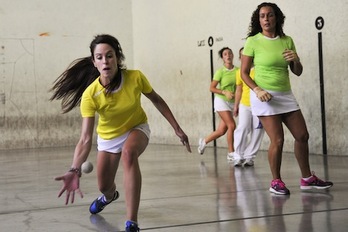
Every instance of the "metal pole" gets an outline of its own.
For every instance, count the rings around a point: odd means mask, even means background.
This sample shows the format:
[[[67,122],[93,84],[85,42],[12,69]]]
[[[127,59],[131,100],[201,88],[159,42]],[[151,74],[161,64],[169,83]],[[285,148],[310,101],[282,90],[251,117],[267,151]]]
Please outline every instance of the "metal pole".
[[[212,117],[213,127],[213,131],[217,130],[216,129],[215,115],[214,108],[214,93],[211,93],[212,107]],[[213,51],[211,48],[210,53],[210,60],[211,76],[211,82],[213,79],[214,74],[213,59]],[[216,147],[216,140],[213,141],[214,147]]]
[[[320,31],[318,34],[318,40],[319,60],[319,67],[320,87],[320,91],[321,109],[322,129],[323,150],[323,154],[326,155],[327,153],[327,149],[326,130],[326,122],[325,107],[325,103],[324,84],[323,65],[322,38],[322,34]]]

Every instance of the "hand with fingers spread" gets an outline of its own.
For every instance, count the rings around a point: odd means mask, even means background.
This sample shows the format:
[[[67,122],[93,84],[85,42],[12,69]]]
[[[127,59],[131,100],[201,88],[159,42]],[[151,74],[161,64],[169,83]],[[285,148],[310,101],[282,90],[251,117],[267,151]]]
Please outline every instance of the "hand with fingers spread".
[[[95,126],[98,136],[98,162],[100,166],[97,173],[99,189],[102,194],[92,202],[89,209],[90,213],[95,214],[100,212],[109,204],[118,198],[115,180],[121,157],[120,153],[124,150],[127,158],[122,158],[124,171],[124,179],[126,210],[126,231],[138,231],[137,223],[139,206],[141,198],[141,172],[138,158],[146,149],[149,143],[150,129],[147,116],[142,106],[142,95],[146,96],[169,123],[187,150],[191,153],[191,150],[187,136],[182,130],[168,105],[158,93],[154,90],[146,76],[139,70],[128,70],[123,62],[125,58],[118,39],[108,34],[99,34],[90,42],[90,56],[76,59],[57,79],[52,89],[53,93],[51,100],[62,100],[62,112],[66,113],[79,105],[82,118],[82,124],[80,138],[75,148],[71,170],[62,176],[54,178],[59,181],[63,180],[63,186],[58,194],[59,198],[66,190],[66,204],[73,203],[76,191],[83,197],[82,193],[79,187],[80,167],[82,163],[86,161],[91,150]],[[112,97],[113,101],[107,101],[108,97]],[[68,103],[66,99],[72,99]],[[117,147],[122,148],[119,152]],[[101,144],[108,144],[107,147]],[[80,77],[76,81],[76,76]]]
[[[74,203],[75,193],[76,190],[80,195],[82,199],[83,198],[83,194],[79,187],[79,182],[80,174],[74,170],[79,170],[77,169],[70,169],[73,171],[70,171],[66,173],[62,176],[56,177],[55,180],[58,181],[62,180],[63,182],[63,186],[60,191],[58,195],[59,198],[66,190],[66,200],[65,204],[67,205],[69,203],[69,199],[71,199],[71,203]]]
[[[255,87],[253,90],[257,96],[260,101],[265,102],[265,101],[267,102],[271,100],[273,96],[271,94],[259,87]]]

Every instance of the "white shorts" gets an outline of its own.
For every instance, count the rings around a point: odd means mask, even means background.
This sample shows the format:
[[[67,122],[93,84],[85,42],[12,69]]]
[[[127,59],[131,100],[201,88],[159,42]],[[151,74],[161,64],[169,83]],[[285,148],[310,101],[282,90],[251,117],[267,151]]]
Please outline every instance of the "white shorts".
[[[145,124],[141,124],[133,128],[127,132],[120,136],[110,140],[105,140],[99,137],[99,135],[98,134],[97,143],[97,150],[100,151],[104,151],[112,153],[120,153],[122,150],[124,144],[129,134],[132,130],[138,130],[142,131],[149,139],[151,132],[149,126],[146,122]]]
[[[265,116],[276,115],[295,111],[300,109],[300,108],[292,92],[293,91],[283,92],[277,92],[265,90],[268,92],[273,96],[271,100],[268,102],[261,102],[253,91],[250,91],[250,100],[251,104],[252,114],[258,116]]]
[[[215,112],[224,111],[233,111],[234,103],[235,102],[232,102],[226,101],[219,97],[215,97],[214,100],[214,108]]]

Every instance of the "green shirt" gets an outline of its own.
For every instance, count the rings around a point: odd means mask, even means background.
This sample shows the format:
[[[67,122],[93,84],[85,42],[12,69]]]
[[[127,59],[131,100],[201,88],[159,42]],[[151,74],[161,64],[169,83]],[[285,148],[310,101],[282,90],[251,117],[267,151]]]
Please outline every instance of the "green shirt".
[[[215,73],[213,79],[214,80],[219,82],[219,88],[222,90],[227,90],[231,92],[235,93],[236,85],[236,75],[238,71],[239,73],[239,68],[237,67],[235,67],[231,70],[230,70],[223,66],[224,67],[219,68]],[[216,97],[219,97],[225,100],[225,101],[234,102],[234,99],[228,100],[224,95],[220,94],[215,94]]]
[[[248,37],[244,47],[243,54],[250,57],[253,57],[253,60],[255,68],[255,81],[257,85],[264,89],[274,91],[285,92],[291,90],[291,84],[290,84],[288,67],[289,63],[284,59],[282,54],[286,48],[296,52],[295,46],[291,37],[287,36],[272,38],[265,37],[262,33],[259,33],[254,36]]]

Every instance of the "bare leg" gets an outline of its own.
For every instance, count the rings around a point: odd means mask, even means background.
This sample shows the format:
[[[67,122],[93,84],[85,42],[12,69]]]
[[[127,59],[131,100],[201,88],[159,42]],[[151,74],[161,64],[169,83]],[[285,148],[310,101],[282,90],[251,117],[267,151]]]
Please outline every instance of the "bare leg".
[[[116,154],[111,153],[103,151],[99,151],[98,153],[97,168],[97,174],[99,190],[104,194],[107,201],[111,200],[113,198],[115,190],[116,190],[116,185],[114,181],[116,173],[118,168],[120,157],[120,153]]]
[[[217,139],[218,138],[222,136],[226,133],[227,129],[227,127],[223,120],[220,120],[218,127],[218,128],[205,138],[205,143],[207,144],[212,141]]]
[[[234,131],[236,127],[236,125],[231,111],[220,111],[218,112],[221,118],[227,127],[227,135],[228,151],[229,153],[234,152]]]
[[[304,118],[300,110],[292,112],[291,112],[284,115],[284,123],[288,128],[292,134],[295,140],[294,145],[294,152],[301,171],[302,177],[307,177],[311,176],[311,172],[309,162],[309,150],[308,145],[309,135]]]
[[[124,181],[125,195],[127,214],[127,220],[131,220],[137,222],[138,211],[140,202],[141,189],[142,179],[138,161],[138,157],[143,153],[148,144],[148,139],[146,135],[142,131],[138,130],[132,130],[129,135],[124,145],[122,152],[122,160],[124,171]]]
[[[263,116],[259,117],[264,128],[266,132],[270,139],[270,144],[268,152],[268,155],[269,163],[273,179],[281,179],[281,175],[280,173],[282,158],[282,154],[284,139],[284,133],[282,125],[282,120],[281,115],[274,115],[272,116]]]

